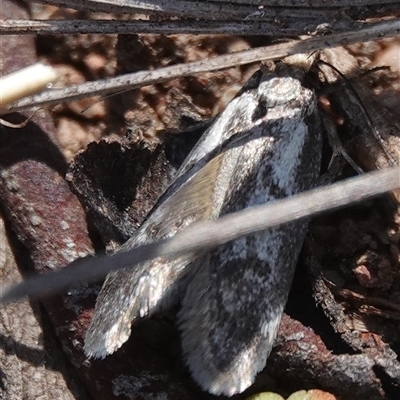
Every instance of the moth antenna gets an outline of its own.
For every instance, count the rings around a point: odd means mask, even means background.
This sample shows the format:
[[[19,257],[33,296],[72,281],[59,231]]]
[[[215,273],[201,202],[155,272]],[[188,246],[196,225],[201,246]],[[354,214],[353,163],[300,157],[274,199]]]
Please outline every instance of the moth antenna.
[[[390,151],[387,146],[382,137],[376,128],[375,128],[370,115],[366,109],[364,104],[362,100],[357,91],[348,78],[337,68],[331,64],[323,60],[320,59],[316,61],[317,65],[320,64],[324,65],[330,68],[337,73],[346,84],[358,102],[363,113],[366,119],[367,125],[375,139],[381,147],[387,158],[390,166],[398,165],[392,156],[391,157]],[[367,71],[362,74],[376,72],[372,70]],[[350,163],[354,169],[353,161],[353,163]]]
[[[111,93],[109,94],[103,95],[97,100],[92,104],[86,107],[81,110],[80,114],[83,114],[90,109],[96,104],[100,102],[108,99],[116,95],[118,95],[131,91],[135,90],[137,88],[126,88],[128,89],[119,90],[121,91]]]
[[[328,166],[328,171],[332,168],[334,163],[337,156],[341,155],[346,162],[360,175],[364,173],[363,169],[354,161],[345,149],[338,134],[334,123],[330,117],[322,113],[321,117],[322,123],[327,134],[329,144],[332,149],[332,156]],[[327,113],[329,113],[329,109],[321,98],[319,100],[319,106]]]

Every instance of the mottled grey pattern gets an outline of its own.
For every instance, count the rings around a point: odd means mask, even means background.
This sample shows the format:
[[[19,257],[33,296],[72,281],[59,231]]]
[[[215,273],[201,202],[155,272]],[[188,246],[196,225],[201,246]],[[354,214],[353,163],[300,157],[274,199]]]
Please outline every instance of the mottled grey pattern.
[[[192,254],[173,260],[157,259],[130,269],[114,272],[108,276],[97,301],[95,315],[86,337],[85,352],[90,357],[103,357],[117,350],[129,337],[132,322],[174,302],[182,295],[183,300],[179,318],[185,356],[194,379],[206,390],[214,394],[232,395],[241,392],[251,385],[257,373],[264,367],[275,338],[290,286],[294,269],[306,231],[306,222],[293,223],[233,241],[205,254]],[[174,182],[162,197],[136,235],[124,245],[124,249],[154,240],[169,237],[196,220],[216,218],[224,214],[291,195],[314,186],[319,170],[321,141],[314,94],[292,78],[278,78],[269,76],[255,89],[244,91],[233,100],[205,134],[181,167]]]

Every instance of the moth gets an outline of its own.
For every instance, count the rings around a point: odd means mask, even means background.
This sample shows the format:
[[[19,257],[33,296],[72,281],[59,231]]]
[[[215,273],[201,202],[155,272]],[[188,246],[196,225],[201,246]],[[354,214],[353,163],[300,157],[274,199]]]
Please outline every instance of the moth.
[[[172,259],[161,258],[108,274],[98,298],[94,315],[85,339],[84,351],[88,357],[102,358],[118,350],[129,338],[132,324],[139,319],[166,309],[176,302],[181,302],[178,318],[185,361],[195,381],[205,390],[215,395],[223,394],[230,396],[242,392],[252,384],[258,372],[263,369],[274,342],[290,288],[294,270],[307,229],[307,222],[301,220],[232,241],[213,250]],[[258,73],[230,103],[203,135],[178,171],[175,179],[159,200],[135,235],[121,247],[122,251],[159,239],[171,237],[177,232],[198,220],[215,219],[222,215],[283,198],[314,187],[319,175],[321,152],[321,136],[315,94],[294,77]]]

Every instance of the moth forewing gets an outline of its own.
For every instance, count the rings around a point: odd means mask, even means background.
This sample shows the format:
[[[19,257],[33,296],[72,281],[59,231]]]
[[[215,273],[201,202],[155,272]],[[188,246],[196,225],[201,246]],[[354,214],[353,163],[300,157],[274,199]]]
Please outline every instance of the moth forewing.
[[[306,223],[296,222],[226,244],[207,254],[191,254],[175,260],[162,258],[111,274],[107,277],[97,301],[95,313],[86,337],[84,350],[88,356],[103,357],[117,350],[129,337],[132,323],[135,319],[143,317],[176,300],[179,293],[184,299],[179,319],[182,332],[185,357],[195,380],[210,393],[231,395],[243,391],[252,383],[257,372],[263,368],[273,343],[286,300],[294,269],[306,230]],[[175,180],[158,202],[135,236],[121,248],[126,249],[154,240],[172,236],[177,232],[197,220],[216,218],[224,214],[291,195],[313,186],[319,173],[320,151],[319,125],[314,94],[295,79],[269,76],[256,88],[242,91],[226,108],[206,132],[181,167]]]
[[[84,351],[89,356],[103,358],[117,350],[129,338],[133,321],[173,304],[178,297],[180,284],[187,272],[187,266],[193,259],[193,254],[173,259],[158,258],[149,262],[141,264],[132,269],[128,268],[110,273],[107,277],[96,302],[95,312],[85,339]],[[171,196],[165,196],[159,202],[159,207],[155,209],[138,231],[136,235],[130,239],[121,247],[121,251],[127,250],[141,244],[147,243],[153,240],[173,236],[176,232],[195,221],[201,219],[210,219],[212,212],[212,198],[215,181],[219,168],[219,160],[217,156],[191,177],[189,181],[181,180],[183,182]]]
[[[307,222],[295,222],[257,234],[236,240],[220,247],[204,256],[197,271],[187,290],[180,313],[183,348],[188,364],[194,378],[203,388],[216,395],[223,394],[230,396],[243,391],[251,385],[257,373],[264,368],[275,338],[286,301],[298,256],[306,233]],[[259,101],[265,101],[265,113],[246,142],[239,148],[229,150],[237,153],[234,164],[229,172],[229,184],[222,203],[221,215],[285,197],[313,187],[318,177],[321,152],[321,141],[318,117],[313,92],[301,87],[298,81],[290,78],[274,78],[261,84],[259,88]],[[225,157],[230,157],[228,150]]]

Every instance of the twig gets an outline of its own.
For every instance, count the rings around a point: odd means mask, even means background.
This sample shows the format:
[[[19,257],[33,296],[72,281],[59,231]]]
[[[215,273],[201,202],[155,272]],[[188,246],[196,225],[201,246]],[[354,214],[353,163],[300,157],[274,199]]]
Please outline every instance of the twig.
[[[187,18],[218,19],[218,16],[224,15],[224,19],[242,19],[246,16],[255,12],[258,8],[254,6],[221,4],[205,1],[176,0],[172,1],[168,0],[108,0],[87,0],[83,2],[80,0],[37,0],[41,3],[55,5],[62,7],[66,7],[78,10],[113,13],[134,13],[164,15],[185,17]]]
[[[25,20],[10,20],[0,21],[0,34],[4,35],[25,34],[37,34],[41,35],[58,34],[96,33],[107,34],[129,34],[142,33],[165,34],[218,34],[249,35],[290,36],[308,34],[318,27],[318,20],[310,21],[310,13],[300,19],[298,17],[287,20],[283,26],[274,23],[274,17],[261,21],[218,21],[182,20],[157,22],[140,20]],[[349,25],[342,24],[330,29],[334,31],[342,31],[346,29],[362,27],[363,23],[356,23]]]
[[[331,289],[334,294],[351,302],[361,303],[363,305],[369,305],[394,311],[400,314],[400,304],[382,298],[367,296],[360,294],[348,289],[335,290],[332,286]]]
[[[126,252],[82,260],[74,267],[65,268],[60,271],[29,279],[12,287],[3,289],[0,299],[0,304],[16,300],[24,296],[43,297],[62,290],[80,282],[92,282],[103,277],[113,270],[130,267],[142,262],[161,256],[177,256],[186,252],[202,250],[217,246],[242,236],[305,217],[310,217],[325,211],[330,211],[346,205],[365,200],[400,187],[400,168],[397,167],[370,173],[331,185],[312,190],[286,199],[247,209],[227,215],[214,222],[202,222],[196,223],[177,234],[173,238],[138,247]]]
[[[276,60],[293,54],[310,52],[336,46],[394,36],[400,33],[400,18],[392,21],[384,21],[357,31],[340,33],[303,40],[296,40],[271,46],[263,47],[211,58],[206,60],[160,68],[153,71],[142,71],[113,78],[71,86],[64,89],[53,89],[34,96],[27,97],[15,103],[7,109],[11,112],[37,106],[65,101],[69,101],[99,94],[104,94],[158,83],[199,73],[219,70],[230,67],[258,62],[264,60]]]
[[[227,0],[207,1],[176,0],[172,1],[168,0],[87,0],[83,2],[80,0],[36,0],[37,2],[71,8],[77,10],[114,13],[135,13],[160,15],[187,18],[196,18],[208,20],[216,20],[220,19],[233,20],[241,20],[247,17],[254,17],[258,19],[262,19],[273,14],[280,17],[280,13],[286,9],[295,14],[299,10],[305,9],[309,12],[314,12],[325,13],[326,10],[343,11],[352,7],[360,9],[363,7],[376,5],[380,7],[387,5],[396,5],[399,3],[395,0],[388,0],[381,2],[377,0],[359,0],[352,3],[346,0],[332,1],[334,0],[327,1],[279,0],[268,2],[268,6],[261,5],[262,1],[258,0],[253,0],[249,2],[242,0],[237,0],[231,1]]]
[[[307,8],[307,9],[312,7],[317,8],[336,8],[345,7],[347,8],[352,5],[350,0],[282,0],[268,0],[268,7],[280,7],[291,8],[295,7],[302,8]],[[357,1],[353,1],[354,5],[359,7],[371,5],[393,4],[397,3],[397,0],[379,1],[381,0],[361,0]],[[248,4],[255,5],[259,6],[265,3],[265,1],[259,0],[211,0],[214,2],[218,2],[240,4]]]

